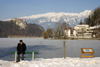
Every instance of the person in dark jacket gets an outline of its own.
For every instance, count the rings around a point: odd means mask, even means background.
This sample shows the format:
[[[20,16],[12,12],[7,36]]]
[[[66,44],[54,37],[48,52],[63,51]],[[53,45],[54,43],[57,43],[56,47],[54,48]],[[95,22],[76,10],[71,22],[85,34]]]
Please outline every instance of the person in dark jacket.
[[[20,40],[20,44],[19,42],[17,46],[17,51],[18,55],[17,58],[17,62],[19,62],[20,61],[20,54],[22,54],[22,58],[21,59],[24,60],[24,56],[26,49],[26,44],[22,42],[24,41],[22,40]]]

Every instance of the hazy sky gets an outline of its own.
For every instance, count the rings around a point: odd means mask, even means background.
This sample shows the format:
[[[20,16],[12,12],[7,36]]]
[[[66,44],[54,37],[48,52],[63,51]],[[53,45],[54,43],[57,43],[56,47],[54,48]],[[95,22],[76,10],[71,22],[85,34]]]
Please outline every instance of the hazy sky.
[[[16,18],[24,16],[28,16],[37,14],[41,14],[49,12],[55,12],[59,13],[57,12],[76,13],[83,12],[85,10],[93,10],[99,6],[100,6],[100,0],[0,0],[0,20],[10,19],[14,17]]]

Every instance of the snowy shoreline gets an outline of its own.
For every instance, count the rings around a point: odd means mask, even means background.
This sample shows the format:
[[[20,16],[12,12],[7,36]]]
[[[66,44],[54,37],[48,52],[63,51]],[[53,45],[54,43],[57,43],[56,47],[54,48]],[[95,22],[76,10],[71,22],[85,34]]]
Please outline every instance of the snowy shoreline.
[[[100,67],[100,57],[90,58],[73,58],[67,57],[66,59],[62,58],[58,58],[46,59],[38,58],[40,59],[36,59],[33,61],[24,60],[26,61],[20,61],[19,63],[15,63],[12,61],[6,61],[0,60],[0,67]]]

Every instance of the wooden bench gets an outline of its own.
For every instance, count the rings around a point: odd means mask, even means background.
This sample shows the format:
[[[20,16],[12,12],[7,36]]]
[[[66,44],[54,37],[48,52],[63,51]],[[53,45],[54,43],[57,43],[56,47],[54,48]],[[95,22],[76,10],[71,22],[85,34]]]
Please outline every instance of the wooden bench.
[[[37,52],[25,52],[25,54],[32,54],[32,57],[23,57],[26,58],[32,58],[32,62],[34,59],[34,54],[40,54]],[[11,54],[15,54],[15,58],[14,56],[15,59],[15,63],[17,60],[17,52],[11,52]]]

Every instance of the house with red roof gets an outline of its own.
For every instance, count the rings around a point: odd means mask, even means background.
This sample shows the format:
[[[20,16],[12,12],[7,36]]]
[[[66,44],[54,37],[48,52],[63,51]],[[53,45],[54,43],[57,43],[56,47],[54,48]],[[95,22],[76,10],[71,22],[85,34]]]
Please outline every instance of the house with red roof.
[[[76,36],[76,32],[73,28],[69,27],[67,28],[66,26],[64,30],[66,30],[63,32],[67,35],[65,36],[71,37],[72,36]]]

